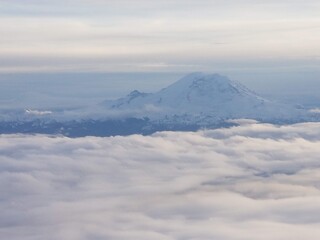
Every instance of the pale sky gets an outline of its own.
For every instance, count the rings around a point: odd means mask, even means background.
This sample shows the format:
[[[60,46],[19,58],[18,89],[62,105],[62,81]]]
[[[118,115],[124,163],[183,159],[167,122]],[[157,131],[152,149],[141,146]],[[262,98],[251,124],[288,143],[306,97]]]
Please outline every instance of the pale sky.
[[[300,69],[306,71],[319,71],[320,55],[320,0],[207,0],[164,0],[160,1],[142,0],[27,0],[0,0],[0,73],[43,72],[70,72],[81,71],[85,72],[166,71],[209,71],[218,69],[262,69],[266,70],[285,69]]]

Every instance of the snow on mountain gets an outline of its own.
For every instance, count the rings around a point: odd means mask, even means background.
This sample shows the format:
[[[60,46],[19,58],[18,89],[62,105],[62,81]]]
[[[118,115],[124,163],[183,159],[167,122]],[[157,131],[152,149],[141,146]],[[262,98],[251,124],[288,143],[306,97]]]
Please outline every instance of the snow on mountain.
[[[139,110],[143,112],[142,114],[152,119],[170,119],[182,116],[190,121],[197,119],[201,121],[209,117],[211,122],[218,119],[249,118],[263,120],[269,120],[273,119],[282,120],[286,120],[304,117],[305,111],[291,106],[270,101],[258,95],[241,84],[237,82],[232,81],[226,77],[216,74],[193,73],[188,75],[169,86],[155,93],[142,93],[136,90],[125,97],[114,101],[107,101],[102,104],[108,109],[120,110]]]
[[[263,98],[239,83],[230,80],[226,77],[216,74],[192,73],[156,93],[143,93],[135,90],[123,98],[117,100],[107,101],[87,107],[81,107],[74,109],[49,110],[44,109],[36,110],[32,109],[9,111],[0,114],[0,133],[32,133],[61,134],[72,137],[87,136],[107,136],[137,134],[149,134],[159,131],[193,131],[205,128],[215,128],[237,124],[233,119],[251,119],[266,122],[283,124],[296,122],[319,121],[319,114],[313,111],[282,104]]]

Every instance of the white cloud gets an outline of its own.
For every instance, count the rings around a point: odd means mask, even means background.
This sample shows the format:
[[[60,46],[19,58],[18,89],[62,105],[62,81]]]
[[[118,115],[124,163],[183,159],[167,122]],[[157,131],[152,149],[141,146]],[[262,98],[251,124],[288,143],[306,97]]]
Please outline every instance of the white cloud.
[[[270,61],[273,68],[279,67],[278,61],[283,62],[296,61],[304,68],[318,66],[316,56],[319,51],[319,19],[318,14],[320,6],[316,1],[254,1],[249,0],[211,1],[134,1],[73,1],[31,1],[27,4],[20,0],[16,1],[4,1],[0,14],[0,32],[2,36],[0,40],[0,72],[85,71],[158,71],[160,61],[160,71],[188,71],[191,64],[195,70],[209,70],[218,64],[230,67],[251,67],[257,63],[266,68]]]
[[[48,115],[52,114],[52,111],[43,111],[28,109],[26,109],[25,112],[27,115],[33,115],[37,116]]]
[[[194,133],[188,132],[162,132],[149,136],[110,137],[106,138],[89,137],[72,139],[63,137],[14,135],[1,135],[0,140],[0,189],[1,193],[0,212],[1,237],[7,239],[188,239],[250,239],[263,240],[320,238],[319,217],[320,211],[319,202],[320,198],[319,185],[320,123],[308,123],[285,126],[277,126],[245,121],[243,126]]]
[[[311,109],[310,112],[312,113],[316,113],[316,114],[320,113],[320,109],[318,108],[313,108],[315,109]]]

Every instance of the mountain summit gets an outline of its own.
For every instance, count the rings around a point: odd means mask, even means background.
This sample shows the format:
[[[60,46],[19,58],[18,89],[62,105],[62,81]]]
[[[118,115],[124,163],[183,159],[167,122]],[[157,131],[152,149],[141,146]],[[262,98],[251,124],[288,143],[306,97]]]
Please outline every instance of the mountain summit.
[[[114,101],[108,101],[104,103],[107,108],[120,110],[135,110],[140,112],[151,119],[159,119],[164,118],[168,119],[179,116],[188,116],[188,120],[197,119],[217,119],[250,118],[261,120],[269,120],[273,119],[282,120],[300,117],[301,111],[290,106],[270,101],[258,95],[241,84],[221,75],[216,74],[193,73],[186,76],[167,87],[155,93],[142,93],[136,90],[125,97]]]

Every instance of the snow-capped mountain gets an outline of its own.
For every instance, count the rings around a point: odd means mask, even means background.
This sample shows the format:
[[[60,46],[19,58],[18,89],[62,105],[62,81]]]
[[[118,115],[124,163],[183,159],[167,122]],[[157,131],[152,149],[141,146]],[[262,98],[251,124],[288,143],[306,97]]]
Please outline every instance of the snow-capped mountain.
[[[149,134],[157,131],[168,130],[197,130],[203,128],[215,128],[232,124],[229,120],[246,118],[260,121],[280,124],[307,121],[319,121],[319,114],[310,112],[305,109],[298,109],[292,106],[279,103],[263,98],[239,83],[230,80],[226,77],[216,74],[192,73],[156,93],[143,93],[135,90],[122,99],[105,101],[90,107],[67,110],[39,110],[29,109],[22,111],[5,113],[0,122],[0,133],[33,133],[62,134],[74,137],[92,135],[98,136],[125,135],[136,133],[143,134]]]
[[[258,95],[241,84],[237,82],[232,81],[226,77],[216,74],[192,73],[181,79],[169,86],[155,93],[142,93],[136,90],[125,97],[114,101],[107,101],[102,104],[107,108],[121,111],[134,110],[140,110],[146,116],[153,120],[172,119],[174,117],[183,116],[188,119],[188,122],[196,121],[198,122],[209,118],[213,121],[219,119],[249,118],[261,120],[288,120],[305,116],[305,111],[286,105],[270,101]],[[208,120],[203,123],[206,124]]]

